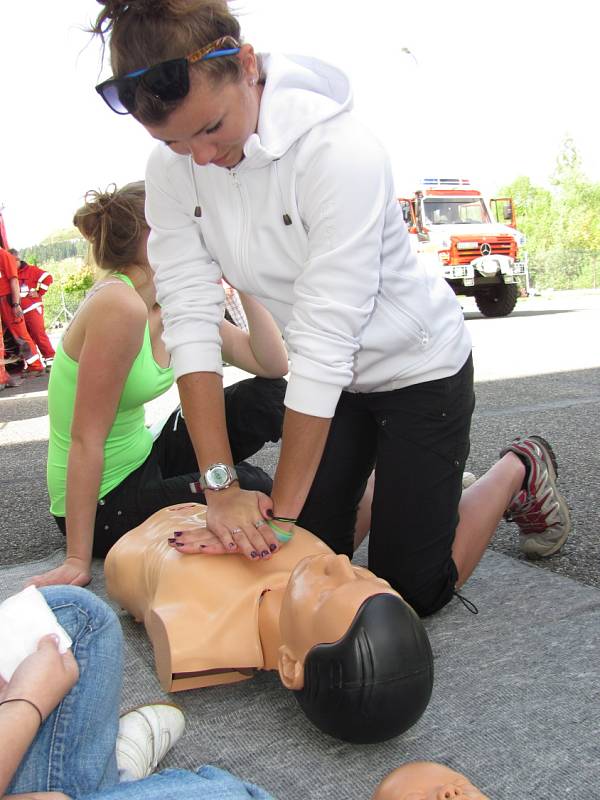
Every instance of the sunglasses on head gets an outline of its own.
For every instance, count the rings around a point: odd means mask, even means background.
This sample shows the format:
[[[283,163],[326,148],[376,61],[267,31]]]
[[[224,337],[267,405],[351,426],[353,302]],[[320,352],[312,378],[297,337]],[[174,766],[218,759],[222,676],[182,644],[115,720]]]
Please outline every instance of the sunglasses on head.
[[[158,99],[166,102],[180,100],[187,96],[190,87],[189,74],[189,65],[195,63],[219,57],[234,55],[240,51],[240,44],[232,37],[227,36],[214,41],[203,48],[187,56],[169,60],[144,68],[136,70],[121,77],[113,77],[97,85],[95,89],[111,109],[118,114],[125,115],[135,112],[137,88],[141,86]]]

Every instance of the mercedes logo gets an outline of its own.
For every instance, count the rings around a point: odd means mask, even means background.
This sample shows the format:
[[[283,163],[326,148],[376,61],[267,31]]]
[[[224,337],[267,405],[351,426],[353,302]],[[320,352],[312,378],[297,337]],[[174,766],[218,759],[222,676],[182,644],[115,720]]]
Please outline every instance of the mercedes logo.
[[[483,256],[487,256],[491,254],[492,250],[491,245],[487,243],[483,243],[480,247],[480,251]]]

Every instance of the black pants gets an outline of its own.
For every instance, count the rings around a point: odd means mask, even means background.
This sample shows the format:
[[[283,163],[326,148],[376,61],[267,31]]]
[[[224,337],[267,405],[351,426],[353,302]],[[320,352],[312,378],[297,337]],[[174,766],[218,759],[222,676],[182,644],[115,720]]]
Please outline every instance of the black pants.
[[[189,484],[199,478],[197,461],[184,419],[178,408],[169,418],[145,462],[100,500],[97,507],[94,535],[93,555],[102,558],[120,537],[162,508],[182,502],[205,502],[204,495],[191,493]],[[241,487],[270,494],[272,483],[270,476],[260,468],[244,462],[268,441],[277,442],[281,437],[284,409],[283,400],[287,384],[284,379],[270,380],[258,377],[245,380],[225,388],[225,407],[227,427],[233,457]],[[62,533],[66,530],[64,517],[54,517]]]
[[[337,552],[352,555],[356,510],[371,472],[375,467],[375,483],[369,544],[369,568],[392,585],[418,613],[424,616],[438,610],[451,599],[458,573],[451,554],[458,518],[458,509],[462,488],[462,475],[469,450],[470,423],[474,405],[472,357],[456,375],[388,392],[357,394],[343,392],[335,412],[325,450],[314,482],[298,523],[316,534]]]

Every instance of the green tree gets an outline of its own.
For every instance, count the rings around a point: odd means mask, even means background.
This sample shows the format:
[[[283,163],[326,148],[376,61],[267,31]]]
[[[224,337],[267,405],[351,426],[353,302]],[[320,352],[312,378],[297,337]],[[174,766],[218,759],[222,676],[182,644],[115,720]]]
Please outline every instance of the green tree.
[[[600,276],[600,269],[596,275],[600,260],[600,184],[590,182],[583,171],[581,159],[573,139],[567,135],[557,156],[555,169],[551,177],[551,190],[535,186],[528,177],[521,176],[500,191],[514,199],[518,227],[526,234],[532,283],[538,287],[573,288],[595,287]]]

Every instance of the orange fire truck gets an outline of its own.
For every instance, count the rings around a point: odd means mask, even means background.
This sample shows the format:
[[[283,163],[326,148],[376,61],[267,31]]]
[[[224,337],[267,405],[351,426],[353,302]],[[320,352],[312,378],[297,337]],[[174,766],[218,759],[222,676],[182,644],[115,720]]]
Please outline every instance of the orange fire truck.
[[[511,198],[496,198],[486,201],[481,192],[471,187],[469,180],[458,178],[427,178],[411,198],[398,198],[408,227],[412,245],[419,258],[436,260],[446,279],[457,295],[473,296],[481,313],[489,317],[505,316],[513,312],[522,284],[527,291],[529,286],[526,254],[522,251],[526,239],[516,228],[513,204]]]

